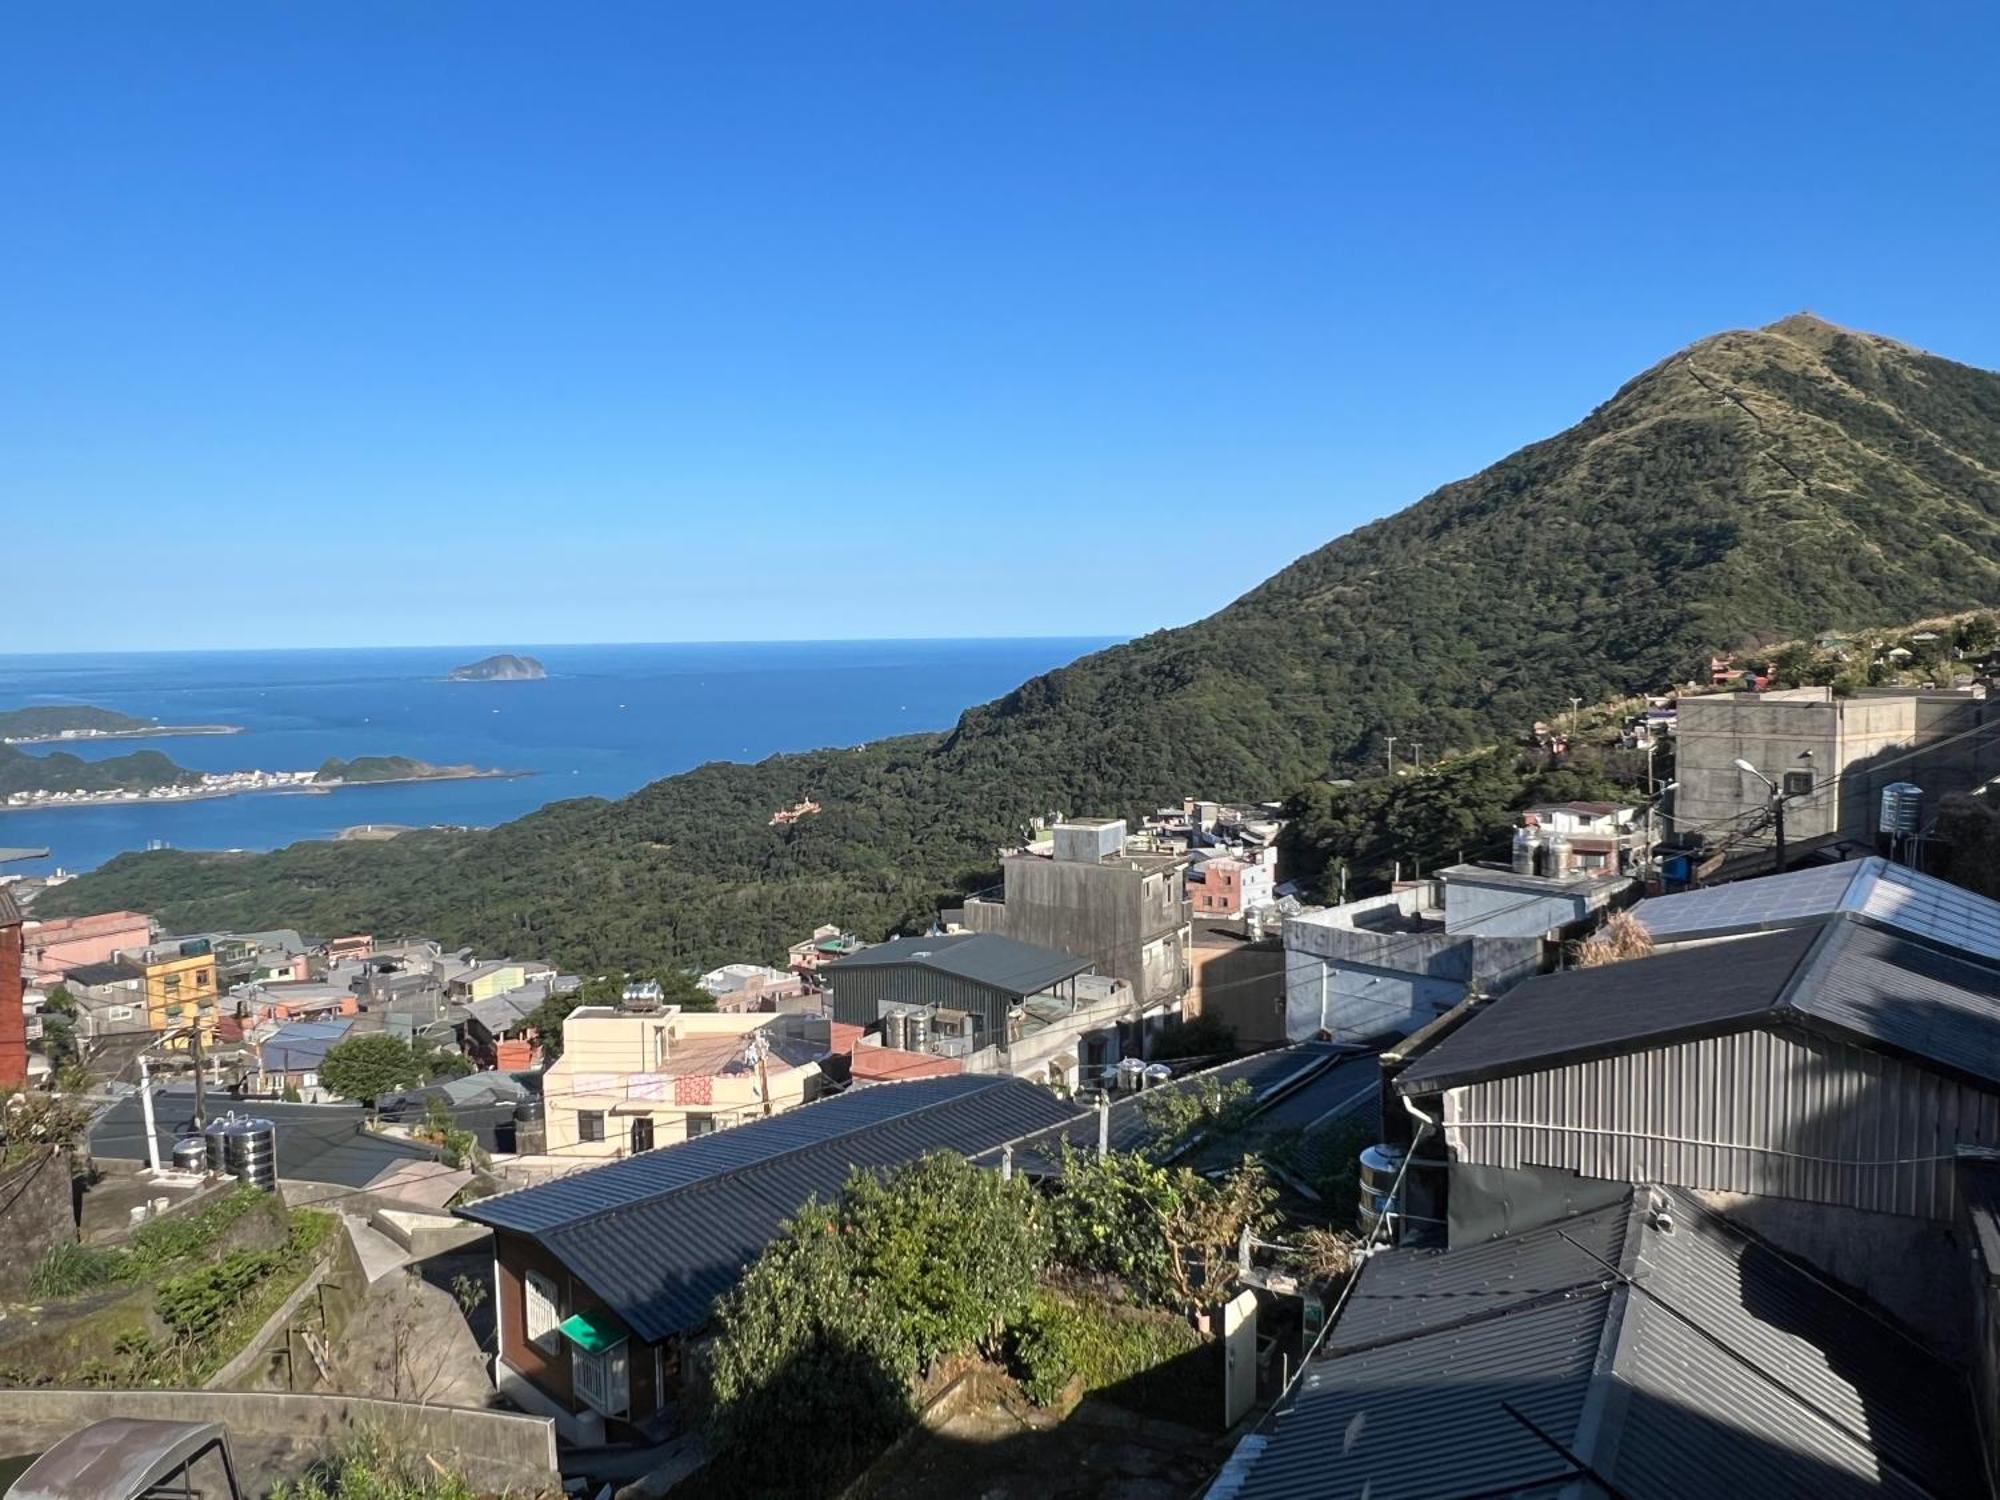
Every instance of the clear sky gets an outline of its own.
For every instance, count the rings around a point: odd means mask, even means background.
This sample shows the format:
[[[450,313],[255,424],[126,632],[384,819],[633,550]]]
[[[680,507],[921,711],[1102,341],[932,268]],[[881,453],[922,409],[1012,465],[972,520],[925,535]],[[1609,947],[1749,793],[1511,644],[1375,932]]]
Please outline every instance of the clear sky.
[[[1692,338],[1805,308],[1971,362],[2000,367],[2000,8],[1989,4],[1383,4],[1046,0],[676,4],[650,0],[23,1],[0,19],[0,650],[1140,632],[1204,615],[1302,552],[1573,421],[1636,372]]]

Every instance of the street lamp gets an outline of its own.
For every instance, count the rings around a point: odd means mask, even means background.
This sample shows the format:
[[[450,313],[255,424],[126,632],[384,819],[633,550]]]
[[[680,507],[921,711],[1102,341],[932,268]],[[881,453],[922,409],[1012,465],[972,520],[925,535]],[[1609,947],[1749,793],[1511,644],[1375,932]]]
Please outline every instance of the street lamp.
[[[1784,813],[1784,796],[1778,784],[1745,759],[1738,757],[1734,763],[1736,768],[1751,775],[1766,785],[1769,791],[1768,805],[1774,821],[1776,850],[1776,872],[1783,873],[1786,861],[1786,847]]]

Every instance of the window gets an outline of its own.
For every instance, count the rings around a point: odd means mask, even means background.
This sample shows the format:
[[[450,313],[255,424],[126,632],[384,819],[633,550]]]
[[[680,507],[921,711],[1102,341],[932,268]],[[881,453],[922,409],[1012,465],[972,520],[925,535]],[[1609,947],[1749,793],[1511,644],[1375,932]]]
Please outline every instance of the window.
[[[605,1117],[602,1111],[579,1111],[578,1116],[579,1141],[586,1142],[602,1142],[605,1138]]]
[[[633,1155],[654,1149],[654,1124],[650,1115],[632,1119],[630,1130],[630,1148]]]
[[[612,1348],[593,1353],[578,1348],[573,1351],[573,1375],[577,1395],[595,1410],[608,1417],[621,1418],[626,1415],[629,1399],[628,1358],[629,1342],[622,1340]]]
[[[130,1021],[134,1015],[134,1008],[130,1006],[110,1006],[105,1013],[108,1021]]]
[[[1782,781],[1783,794],[1788,797],[1810,795],[1814,789],[1814,779],[1812,771],[1788,771],[1783,774]]]
[[[686,1118],[686,1135],[690,1139],[715,1133],[717,1126],[714,1115],[689,1113]]]
[[[551,1279],[530,1269],[524,1278],[525,1332],[529,1343],[546,1353],[553,1353],[560,1345],[559,1327],[561,1320],[556,1286]]]

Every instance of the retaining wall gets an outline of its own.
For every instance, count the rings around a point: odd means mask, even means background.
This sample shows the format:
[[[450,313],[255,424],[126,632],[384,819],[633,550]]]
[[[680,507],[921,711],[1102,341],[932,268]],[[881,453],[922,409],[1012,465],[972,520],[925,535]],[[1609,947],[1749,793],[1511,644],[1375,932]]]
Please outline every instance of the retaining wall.
[[[537,1490],[559,1486],[554,1428],[548,1419],[509,1412],[423,1405],[344,1396],[164,1390],[143,1391],[34,1389],[0,1391],[0,1440],[6,1453],[36,1452],[76,1429],[105,1418],[186,1419],[192,1414],[225,1424],[233,1443],[282,1444],[312,1455],[330,1451],[349,1435],[366,1431],[403,1450],[430,1454],[480,1488]]]

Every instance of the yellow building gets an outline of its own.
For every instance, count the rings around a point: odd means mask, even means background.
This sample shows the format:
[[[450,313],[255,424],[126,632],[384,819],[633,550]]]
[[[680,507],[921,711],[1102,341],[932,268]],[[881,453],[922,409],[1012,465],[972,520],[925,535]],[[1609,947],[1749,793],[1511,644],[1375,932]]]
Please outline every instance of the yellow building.
[[[765,1014],[688,1013],[670,1005],[651,1010],[583,1006],[570,1014],[563,1027],[563,1053],[544,1075],[547,1153],[571,1159],[615,1159],[788,1110],[818,1095],[825,1079],[818,1062],[831,1053],[830,1034],[806,1036],[802,1018],[780,1018]]]
[[[199,1026],[204,1043],[213,1040],[219,991],[215,958],[207,939],[168,940],[143,948],[124,951],[120,956],[140,968],[143,978],[142,988],[149,1027],[157,1032]]]

